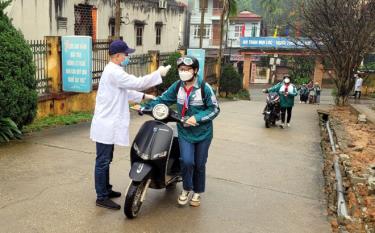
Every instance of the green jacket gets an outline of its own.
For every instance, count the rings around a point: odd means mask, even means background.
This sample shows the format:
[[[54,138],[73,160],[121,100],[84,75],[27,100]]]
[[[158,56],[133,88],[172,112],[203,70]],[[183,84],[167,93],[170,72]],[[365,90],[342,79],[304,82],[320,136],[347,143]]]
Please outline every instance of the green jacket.
[[[280,96],[280,106],[285,108],[288,107],[293,107],[294,105],[294,99],[298,94],[296,87],[292,84],[290,84],[288,94],[289,95],[285,96],[284,88],[285,86],[284,82],[280,82],[267,90],[269,91],[267,92],[275,92],[279,94]]]
[[[204,91],[204,96],[202,99],[200,87],[202,82],[198,78],[195,83],[189,99],[189,106],[185,114],[185,120],[194,115],[199,126],[184,127],[182,123],[177,123],[178,135],[190,143],[195,143],[203,141],[207,139],[212,139],[213,135],[213,125],[212,120],[218,115],[220,111],[216,97],[210,85],[206,83]],[[184,83],[181,84],[179,90],[176,91],[177,86],[180,81],[176,81],[160,96],[145,105],[147,107],[152,107],[159,103],[163,103],[169,106],[177,103],[177,112],[181,114],[184,102],[186,98],[186,93],[184,89]]]

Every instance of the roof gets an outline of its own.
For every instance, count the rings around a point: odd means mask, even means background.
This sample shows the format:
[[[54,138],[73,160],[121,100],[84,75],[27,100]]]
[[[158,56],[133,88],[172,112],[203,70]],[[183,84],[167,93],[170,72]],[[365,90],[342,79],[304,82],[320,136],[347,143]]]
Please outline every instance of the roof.
[[[238,16],[230,17],[231,20],[252,21],[261,21],[262,19],[262,17],[252,12],[248,11],[243,11],[238,14],[236,15]]]

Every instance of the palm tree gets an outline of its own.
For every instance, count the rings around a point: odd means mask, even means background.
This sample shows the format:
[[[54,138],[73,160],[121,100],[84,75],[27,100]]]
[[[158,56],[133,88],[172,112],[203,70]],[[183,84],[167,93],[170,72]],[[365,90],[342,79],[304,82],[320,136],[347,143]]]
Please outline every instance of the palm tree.
[[[235,16],[237,13],[237,1],[235,0],[221,0],[223,4],[223,7],[220,19],[220,45],[219,49],[218,66],[219,66],[218,70],[220,75],[218,76],[221,76],[221,63],[223,55],[222,47],[223,47],[224,27],[224,25],[227,25],[229,17],[230,16]],[[219,86],[220,84],[220,79],[218,84]]]

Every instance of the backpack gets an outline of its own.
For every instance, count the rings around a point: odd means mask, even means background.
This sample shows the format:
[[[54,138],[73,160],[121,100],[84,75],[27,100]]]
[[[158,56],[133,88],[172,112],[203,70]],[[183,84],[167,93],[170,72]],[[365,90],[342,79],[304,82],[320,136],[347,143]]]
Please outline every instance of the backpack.
[[[206,82],[203,80],[200,87],[201,92],[202,100],[205,106],[205,102],[204,100],[206,96],[205,95],[205,88]],[[177,95],[180,88],[182,84],[182,83],[181,79],[177,84],[175,90],[175,94]]]

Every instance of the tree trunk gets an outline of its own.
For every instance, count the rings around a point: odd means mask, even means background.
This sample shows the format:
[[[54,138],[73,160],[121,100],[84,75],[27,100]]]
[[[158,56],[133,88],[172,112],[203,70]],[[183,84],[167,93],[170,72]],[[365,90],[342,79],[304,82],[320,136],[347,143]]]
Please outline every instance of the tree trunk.
[[[223,53],[222,49],[223,45],[224,27],[224,22],[225,22],[224,18],[226,13],[226,9],[225,2],[224,4],[220,19],[220,44],[219,49],[218,66],[218,73],[219,71],[218,80],[218,88],[220,91],[220,80],[222,72],[222,61]]]
[[[206,4],[205,4],[207,0],[200,0],[201,19],[200,26],[200,35],[199,48],[202,48],[203,46],[203,40],[204,24],[205,7]]]

